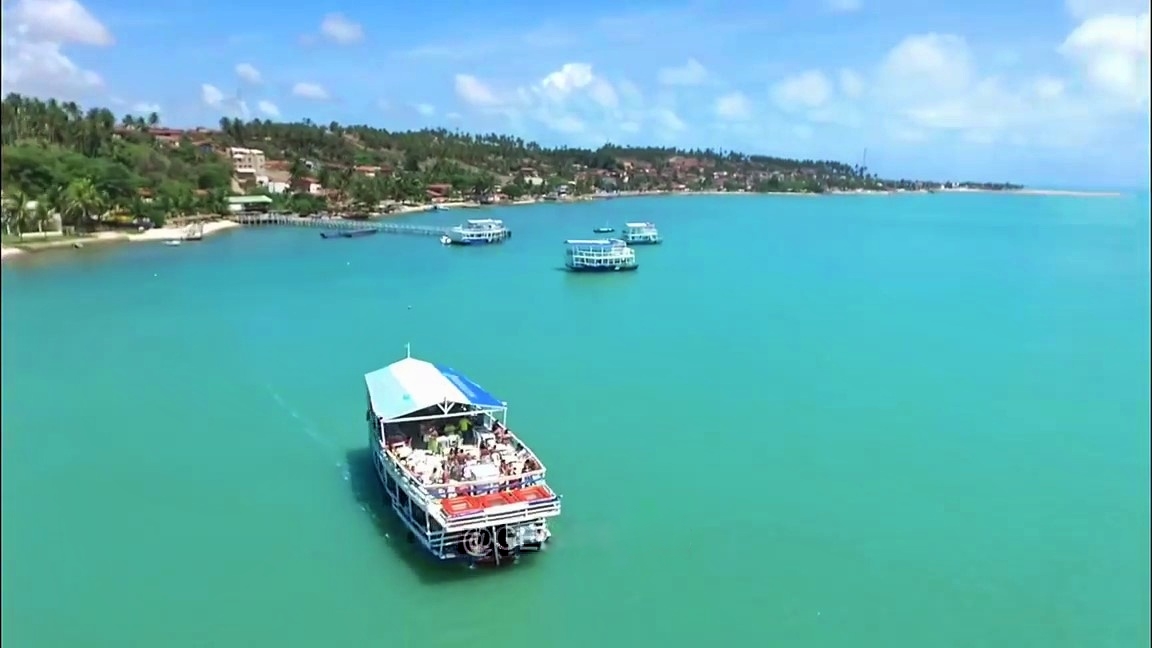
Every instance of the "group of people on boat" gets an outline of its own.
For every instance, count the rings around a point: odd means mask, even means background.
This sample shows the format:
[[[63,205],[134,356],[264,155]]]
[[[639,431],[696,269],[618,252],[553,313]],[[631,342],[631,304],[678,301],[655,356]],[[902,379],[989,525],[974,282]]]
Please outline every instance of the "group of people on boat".
[[[483,416],[461,418],[438,424],[434,422],[422,424],[416,439],[403,434],[386,435],[386,444],[400,462],[422,483],[429,486],[446,485],[450,494],[472,494],[457,492],[469,487],[452,488],[453,483],[480,481],[498,477],[512,477],[541,470],[540,463],[511,433],[503,424],[496,422],[490,429],[483,427]],[[516,479],[485,487],[487,491],[514,489],[523,486],[522,480]],[[413,440],[422,442],[423,448],[413,447]],[[484,468],[480,466],[493,466],[496,470]]]

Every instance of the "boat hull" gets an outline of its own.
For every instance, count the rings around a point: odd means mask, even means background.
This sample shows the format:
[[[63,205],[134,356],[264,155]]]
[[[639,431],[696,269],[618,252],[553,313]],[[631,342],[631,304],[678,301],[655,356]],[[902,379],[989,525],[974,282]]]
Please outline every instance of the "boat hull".
[[[659,245],[664,242],[660,240],[650,241],[652,240],[637,240],[635,241],[625,241],[628,246],[654,245]]]
[[[379,233],[379,230],[374,228],[367,229],[342,231],[335,231],[321,232],[320,236],[325,239],[342,238],[357,238],[374,235]]]
[[[503,243],[506,239],[484,240],[461,240],[451,239],[448,245],[463,246],[480,246],[495,245]]]
[[[526,542],[511,548],[505,540],[503,545],[496,538],[507,531],[498,526],[484,529],[475,529],[456,542],[445,544],[429,537],[428,533],[412,515],[413,508],[401,494],[402,490],[394,477],[386,467],[379,454],[370,443],[369,448],[371,452],[375,471],[382,488],[385,503],[391,511],[406,529],[408,541],[421,546],[427,558],[442,562],[452,562],[471,565],[498,566],[502,567],[516,564],[522,555],[542,551],[552,535],[545,530],[539,541]],[[476,546],[470,541],[487,533],[488,542],[478,550],[471,548]]]
[[[633,265],[609,266],[597,266],[593,267],[585,266],[577,266],[567,265],[568,271],[578,273],[603,273],[626,272],[636,271],[639,267],[637,263]]]

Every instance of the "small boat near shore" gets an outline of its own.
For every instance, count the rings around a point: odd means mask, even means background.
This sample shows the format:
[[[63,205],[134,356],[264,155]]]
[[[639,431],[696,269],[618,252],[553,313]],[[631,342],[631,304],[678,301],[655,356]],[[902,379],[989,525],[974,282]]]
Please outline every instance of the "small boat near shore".
[[[361,228],[363,229],[345,230],[334,230],[321,232],[320,236],[325,239],[340,238],[358,238],[378,234],[380,230],[376,228]]]
[[[179,239],[169,239],[164,242],[164,245],[173,247],[182,245],[182,241]]]

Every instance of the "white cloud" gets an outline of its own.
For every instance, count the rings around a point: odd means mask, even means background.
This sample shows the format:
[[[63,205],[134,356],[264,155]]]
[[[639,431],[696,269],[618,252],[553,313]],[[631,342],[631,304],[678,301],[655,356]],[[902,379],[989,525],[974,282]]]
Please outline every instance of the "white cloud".
[[[210,107],[218,107],[222,105],[224,101],[224,95],[218,88],[210,84],[202,84],[201,89],[201,97],[204,104]]]
[[[413,106],[416,111],[421,115],[427,117],[433,116],[436,111],[434,106],[430,104],[424,103],[420,103]]]
[[[1069,14],[1076,20],[1082,20],[1096,16],[1113,15],[1137,16],[1148,11],[1149,6],[1147,0],[1067,0],[1064,5]]]
[[[752,108],[750,102],[745,95],[739,92],[732,92],[717,98],[714,104],[715,113],[722,119],[730,121],[734,121],[745,120],[751,117]]]
[[[152,113],[162,113],[162,109],[160,105],[155,103],[139,102],[132,105],[131,112],[134,114],[146,116]]]
[[[637,132],[646,123],[662,131],[682,129],[686,126],[669,107],[655,108],[646,104],[643,95],[635,85],[623,79],[613,81],[597,73],[590,64],[582,63],[566,63],[533,84],[503,88],[494,87],[470,75],[458,74],[455,79],[456,94],[463,102],[480,112],[505,118],[515,130],[523,130],[528,122],[539,123],[551,130],[577,136],[586,143],[600,143]]]
[[[305,82],[297,82],[292,89],[292,94],[297,97],[310,100],[324,101],[329,99],[328,91],[322,86],[318,84]]]
[[[103,88],[103,79],[96,72],[81,68],[64,53],[64,47],[71,45],[108,47],[115,42],[111,32],[82,5],[75,0],[19,0],[10,7],[0,4],[0,92],[6,94],[10,92],[69,100],[83,99]]]
[[[850,99],[856,99],[863,95],[865,88],[865,83],[862,77],[857,73],[850,69],[842,69],[839,74],[839,84],[840,92],[846,97]]]
[[[826,4],[829,10],[835,13],[850,13],[858,11],[862,8],[862,4],[861,0],[826,0]]]
[[[258,69],[248,63],[241,63],[236,65],[235,70],[236,75],[242,80],[251,84],[260,84],[262,81],[262,76]]]
[[[695,59],[691,58],[683,66],[662,68],[658,73],[658,79],[661,84],[687,86],[703,84],[708,78],[708,70]]]
[[[455,121],[462,119],[462,114],[455,112],[450,112],[445,115],[445,117],[450,120]]]
[[[660,108],[655,110],[654,114],[658,127],[666,131],[673,132],[680,132],[687,129],[687,125],[676,113],[669,109]]]
[[[216,86],[209,84],[201,84],[201,100],[204,105],[226,116],[245,118],[250,117],[250,111],[246,102],[239,100],[235,97],[228,97]]]
[[[458,73],[455,77],[455,91],[458,97],[472,106],[485,107],[498,106],[501,102],[493,90],[474,76]]]
[[[982,72],[976,54],[961,36],[931,33],[906,37],[890,50],[875,73],[870,112],[887,117],[889,132],[904,138],[930,142],[940,133],[951,133],[964,143],[1073,148],[1097,146],[1105,134],[1123,126],[1125,118],[1147,113],[1149,97],[1148,12],[1129,16],[1111,14],[1092,16],[1092,3],[1081,0],[1070,10],[1082,20],[1058,49],[1070,64],[1064,76],[1040,75],[1012,81]]]
[[[343,45],[347,45],[359,42],[364,39],[364,32],[361,24],[351,21],[340,13],[330,13],[323,18],[320,28],[321,35],[334,42]]]
[[[114,39],[110,31],[81,4],[75,0],[18,0],[5,20],[14,20],[17,26],[16,31],[31,41],[106,46],[114,45]]]
[[[791,111],[818,108],[826,104],[832,96],[833,90],[832,84],[823,73],[817,70],[809,70],[784,80],[776,84],[772,91],[773,99],[782,109]]]
[[[1033,82],[1033,89],[1034,93],[1038,98],[1047,100],[1059,98],[1064,94],[1066,87],[1065,81],[1061,79],[1050,77],[1040,77]]]
[[[1131,107],[1146,107],[1149,99],[1149,83],[1150,79],[1149,58],[1150,27],[1149,14],[1147,10],[1141,15],[1129,16],[1110,14],[1087,18],[1068,36],[1059,51],[1077,65],[1086,82],[1095,90],[1105,94],[1111,99]]]
[[[279,108],[272,102],[265,100],[260,100],[257,104],[258,110],[267,117],[276,118],[280,117],[281,114]]]

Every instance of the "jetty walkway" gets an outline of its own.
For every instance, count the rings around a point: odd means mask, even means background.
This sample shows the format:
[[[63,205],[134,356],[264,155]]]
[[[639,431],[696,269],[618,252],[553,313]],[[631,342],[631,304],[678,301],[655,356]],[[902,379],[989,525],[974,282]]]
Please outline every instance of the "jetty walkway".
[[[363,220],[350,220],[339,218],[326,218],[304,217],[287,214],[239,213],[228,216],[230,220],[246,226],[285,226],[308,227],[332,230],[348,230],[375,229],[382,233],[427,236],[442,236],[447,234],[449,227],[424,226],[418,225],[374,222]]]

